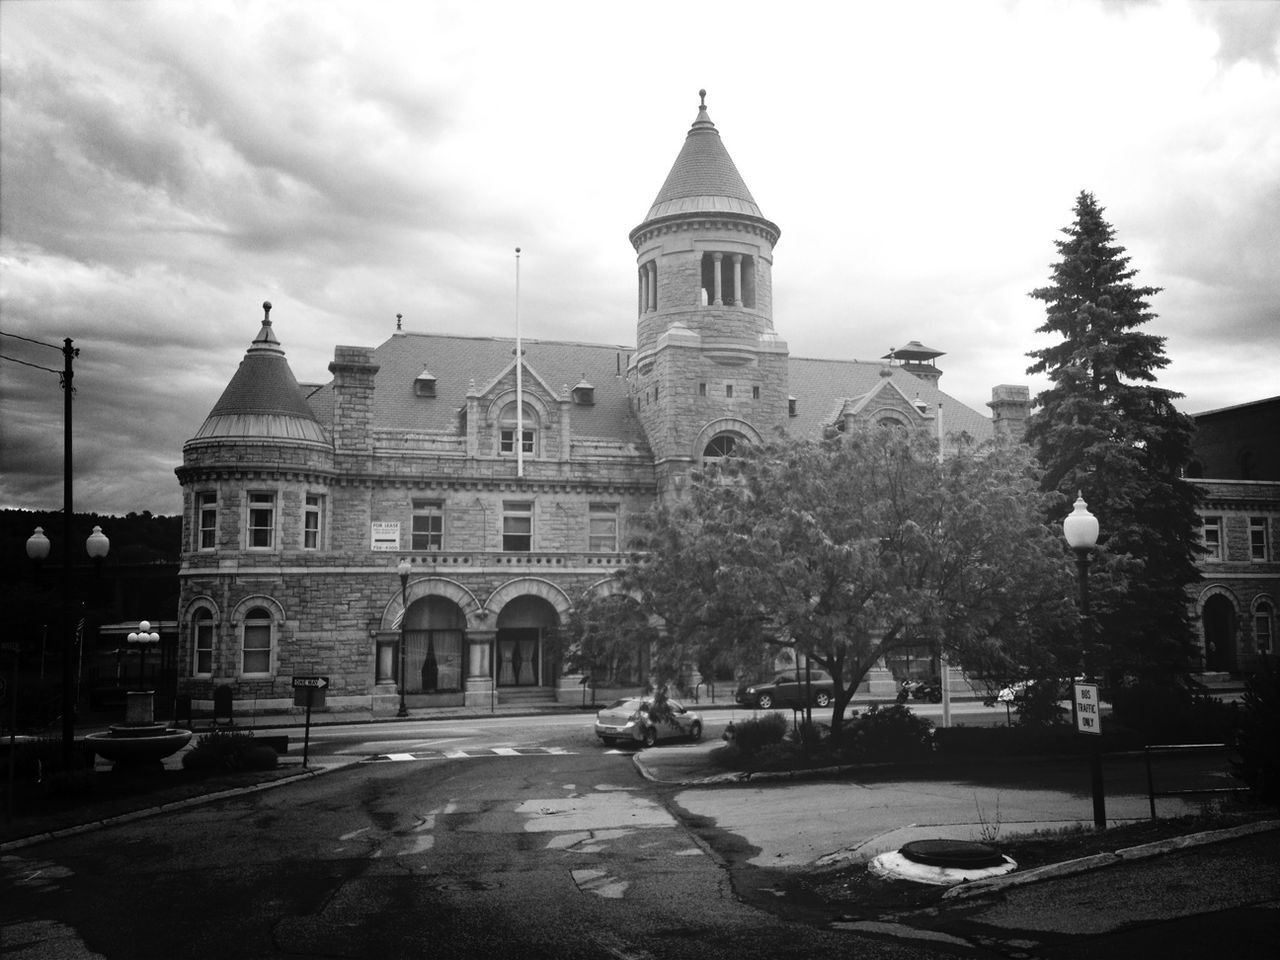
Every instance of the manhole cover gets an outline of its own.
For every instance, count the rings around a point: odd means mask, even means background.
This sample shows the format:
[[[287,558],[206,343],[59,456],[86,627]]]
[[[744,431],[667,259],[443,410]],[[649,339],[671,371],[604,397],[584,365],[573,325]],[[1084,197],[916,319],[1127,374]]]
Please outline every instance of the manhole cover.
[[[906,859],[919,864],[944,868],[971,870],[1000,866],[1006,861],[997,849],[987,844],[971,841],[937,839],[913,841],[903,845],[898,852]]]

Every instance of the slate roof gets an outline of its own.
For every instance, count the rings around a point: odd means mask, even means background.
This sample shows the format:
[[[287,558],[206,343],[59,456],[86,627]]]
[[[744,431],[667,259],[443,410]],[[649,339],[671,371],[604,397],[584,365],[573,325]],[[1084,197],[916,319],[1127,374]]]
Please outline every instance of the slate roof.
[[[819,437],[824,427],[835,421],[845,400],[858,398],[882,387],[884,363],[852,360],[827,360],[790,357],[789,362],[789,391],[796,399],[797,416],[790,420],[789,432],[796,437]],[[939,402],[943,404],[943,433],[948,435],[965,431],[979,442],[992,439],[994,435],[991,420],[925,381],[914,376],[898,366],[890,366],[890,379],[911,402],[917,397],[929,404],[931,413],[935,413]]]
[[[454,336],[442,334],[398,333],[375,349],[373,358],[380,368],[376,375],[373,409],[373,428],[393,431],[456,434],[461,432],[460,408],[464,408],[470,386],[482,391],[514,363],[515,338]],[[572,406],[571,429],[574,438],[598,438],[645,444],[639,423],[630,411],[624,374],[634,348],[616,345],[523,339],[526,390],[534,389],[539,379],[557,398],[584,379],[594,385],[594,404]],[[415,396],[414,381],[426,365],[436,377],[436,396],[429,398]]]
[[[700,212],[735,213],[744,214],[763,220],[762,214],[722,141],[719,133],[707,112],[704,100],[679,154],[646,217],[646,222],[669,215]],[[705,91],[699,93],[705,98]]]
[[[269,438],[305,441],[328,444],[328,438],[289,367],[284,351],[273,331],[269,317],[270,305],[264,304],[265,315],[262,326],[234,375],[193,440],[216,438]]]

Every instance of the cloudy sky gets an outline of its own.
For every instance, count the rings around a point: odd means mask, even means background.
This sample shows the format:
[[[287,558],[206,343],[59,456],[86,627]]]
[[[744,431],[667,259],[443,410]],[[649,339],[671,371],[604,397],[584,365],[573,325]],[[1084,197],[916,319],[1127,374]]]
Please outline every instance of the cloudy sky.
[[[1042,305],[1025,294],[1045,282],[1079,190],[1094,192],[1144,283],[1162,287],[1148,332],[1167,337],[1163,386],[1182,392],[1191,413],[1276,395],[1280,325],[1280,2],[1115,2],[711,3],[487,2],[71,2],[0,2],[0,331],[46,342],[76,341],[76,510],[178,512],[182,500],[173,470],[257,331],[264,299],[298,380],[324,382],[335,344],[377,345],[393,332],[397,312],[411,331],[504,335],[514,332],[514,246],[522,246],[520,316],[525,337],[633,344],[636,264],[626,235],[645,215],[681,145],[705,86],[710,114],[763,212],[782,228],[774,266],[775,323],[795,356],[873,359],[912,338],[944,351],[942,388],[983,412],[994,383],[1028,383],[1026,351],[1042,346]],[[62,503],[62,397],[55,374],[6,359],[0,363],[0,506],[55,509]],[[59,353],[6,335],[0,355],[59,369]]]

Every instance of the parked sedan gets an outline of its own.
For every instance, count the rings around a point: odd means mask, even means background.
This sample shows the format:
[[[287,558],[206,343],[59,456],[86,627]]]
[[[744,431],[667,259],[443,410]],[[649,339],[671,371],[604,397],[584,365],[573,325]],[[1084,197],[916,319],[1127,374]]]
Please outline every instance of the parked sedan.
[[[650,715],[652,698],[630,698],[618,700],[598,712],[595,724],[595,733],[605,744],[612,745],[622,741],[639,743],[645,747],[653,746],[659,739],[682,739],[699,740],[702,735],[703,724],[699,714],[687,710],[677,701],[669,700],[670,718],[656,719]]]
[[[741,704],[766,710],[782,706],[801,707],[806,706],[806,692],[810,703],[819,707],[827,707],[832,702],[834,695],[834,682],[828,673],[813,669],[807,683],[804,675],[799,678],[793,673],[778,674],[771,682],[750,685],[738,692],[736,699]]]

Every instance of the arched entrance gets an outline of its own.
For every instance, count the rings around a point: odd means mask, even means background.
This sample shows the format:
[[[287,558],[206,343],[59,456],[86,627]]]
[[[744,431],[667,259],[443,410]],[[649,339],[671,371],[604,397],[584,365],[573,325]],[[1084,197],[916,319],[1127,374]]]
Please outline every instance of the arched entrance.
[[[1236,650],[1236,614],[1234,606],[1228,597],[1218,594],[1205,599],[1202,610],[1203,631],[1205,642],[1205,670],[1210,671],[1229,671],[1235,668]]]
[[[405,623],[406,693],[454,692],[463,690],[466,618],[460,607],[448,597],[429,595],[410,602]]]
[[[549,644],[545,642],[548,632],[559,624],[559,617],[555,608],[546,600],[537,596],[524,595],[514,598],[504,606],[498,616],[496,641],[497,659],[497,682],[499,687],[536,687],[554,686],[558,678],[559,665]]]

